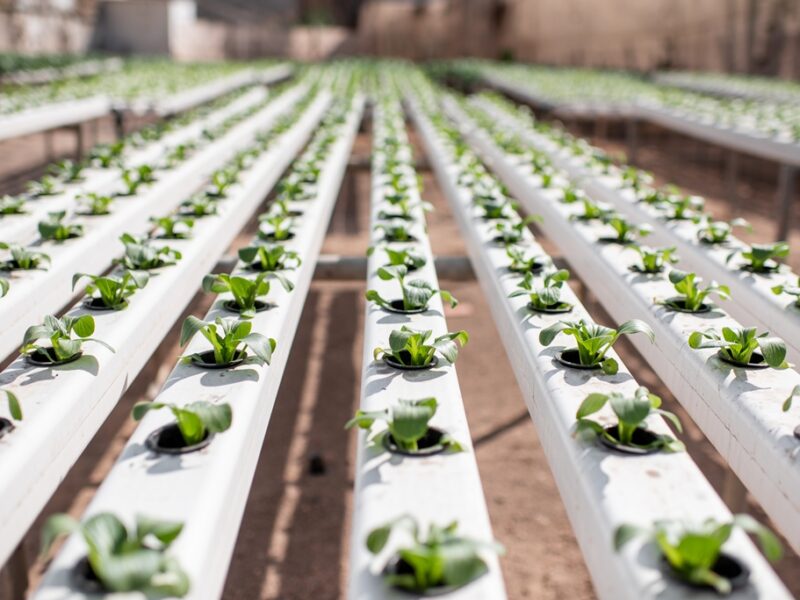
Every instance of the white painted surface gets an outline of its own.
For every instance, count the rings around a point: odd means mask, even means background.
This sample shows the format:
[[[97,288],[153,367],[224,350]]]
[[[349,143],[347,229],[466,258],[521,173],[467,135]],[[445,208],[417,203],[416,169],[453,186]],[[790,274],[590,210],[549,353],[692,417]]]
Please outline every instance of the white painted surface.
[[[277,98],[256,114],[233,128],[224,136],[189,159],[135,196],[121,199],[111,214],[103,217],[87,217],[82,219],[85,224],[85,236],[61,243],[43,242],[39,248],[51,256],[52,262],[47,271],[16,271],[9,291],[0,304],[0,355],[5,356],[17,348],[27,327],[40,321],[45,314],[54,313],[69,303],[80,290],[73,293],[71,283],[72,275],[77,272],[99,273],[110,266],[111,259],[121,253],[122,247],[118,239],[123,232],[142,233],[148,230],[151,216],[164,214],[176,207],[187,197],[187,192],[194,190],[204,183],[209,174],[250,143],[254,129],[268,126],[291,107],[306,91],[306,86],[299,86]]]
[[[197,219],[191,239],[162,241],[184,254],[176,265],[154,273],[147,286],[131,298],[129,307],[121,311],[91,312],[96,322],[95,338],[103,340],[115,349],[115,354],[91,342],[84,346],[85,356],[72,364],[57,368],[32,368],[20,357],[0,375],[0,387],[17,393],[26,416],[11,434],[0,439],[0,459],[7,467],[0,474],[0,527],[4,534],[0,540],[0,564],[5,561],[83,450],[195,294],[204,275],[211,271],[230,243],[249,219],[295,155],[301,150],[330,102],[329,94],[322,94],[296,125],[255,162],[252,168],[242,174],[242,182],[231,187],[228,199],[219,202],[219,215]],[[79,301],[68,314],[86,314]],[[250,131],[250,139],[255,138],[255,129]]]
[[[296,236],[286,246],[299,252],[303,260],[301,267],[285,274],[295,285],[293,292],[286,292],[279,284],[273,287],[269,295],[277,307],[257,314],[253,320],[254,330],[278,341],[270,366],[241,366],[233,370],[210,371],[183,364],[176,365],[158,396],[158,401],[186,404],[200,399],[214,402],[229,401],[233,409],[232,428],[217,436],[205,450],[180,457],[154,456],[143,448],[146,437],[155,429],[173,420],[171,413],[164,411],[148,413],[134,432],[116,464],[98,491],[87,510],[88,515],[110,510],[131,522],[137,513],[184,521],[186,527],[168,552],[176,557],[191,578],[192,588],[187,598],[203,600],[220,596],[253,476],[278,389],[314,270],[315,262],[323,241],[361,116],[363,102],[358,98],[342,133],[327,158],[316,198],[301,204],[307,215],[299,220]],[[40,587],[32,596],[39,600],[87,598],[71,587],[70,568],[87,552],[81,539],[72,537],[50,566]],[[187,347],[185,355],[206,349],[209,344],[198,334]],[[231,314],[222,310],[223,297],[216,301],[207,318]],[[126,594],[113,597],[142,598],[142,594]]]
[[[526,297],[508,298],[520,277],[507,271],[508,260],[503,248],[492,243],[493,232],[472,205],[470,192],[456,184],[457,168],[451,162],[448,151],[418,107],[412,102],[412,114],[421,131],[424,145],[467,243],[468,250],[531,414],[599,597],[608,600],[715,598],[715,594],[692,591],[661,573],[656,548],[637,541],[616,555],[611,547],[614,528],[624,522],[647,526],[657,519],[730,519],[730,513],[687,453],[626,456],[601,450],[599,446],[582,444],[572,437],[576,410],[587,394],[597,392],[633,393],[639,385],[621,362],[616,376],[591,375],[561,368],[553,360],[556,349],[573,341],[562,334],[551,347],[542,347],[538,340],[539,330],[559,320],[563,315],[529,315]],[[733,598],[791,598],[788,592],[749,539],[740,532],[735,532],[725,549],[745,561],[752,570],[752,585],[728,597]],[[576,306],[569,318],[592,318],[567,286],[562,298]],[[659,433],[671,433],[662,418],[649,418],[647,427]],[[546,255],[526,229],[525,240],[534,254]],[[599,415],[613,424],[613,414],[607,406]],[[627,310],[624,320],[641,315]]]
[[[369,445],[367,432],[359,430],[349,570],[348,599],[353,600],[399,599],[413,597],[389,588],[380,576],[380,571],[396,547],[397,538],[392,539],[384,551],[376,558],[366,548],[365,541],[370,531],[397,516],[408,514],[416,518],[424,530],[430,524],[444,525],[455,520],[460,534],[490,542],[492,534],[455,368],[445,363],[429,371],[399,371],[373,359],[373,349],[378,346],[387,347],[391,331],[405,325],[420,330],[432,329],[434,338],[448,331],[439,294],[431,299],[429,311],[414,315],[389,314],[369,302],[366,310],[362,375],[361,410],[382,410],[396,403],[397,399],[418,399],[434,396],[440,405],[430,424],[449,433],[465,447],[466,452],[422,457],[401,457]],[[446,597],[462,600],[502,600],[506,595],[498,560],[490,554],[485,556],[490,572]],[[417,221],[412,230],[419,241],[413,245],[427,259],[427,263],[408,277],[423,279],[438,287],[431,248],[424,226],[424,212],[419,208],[414,211]],[[384,298],[400,298],[397,281],[385,282],[376,277],[376,269],[385,263],[385,254],[378,249],[368,260],[367,289],[377,289]],[[372,179],[371,226],[376,225],[379,210],[391,208],[383,199],[386,190],[377,165],[373,162]],[[373,120],[376,139],[381,139],[382,109],[375,107]],[[406,177],[413,201],[419,200],[413,171]],[[381,246],[383,233],[372,231],[372,244]],[[381,425],[376,423],[375,433]]]

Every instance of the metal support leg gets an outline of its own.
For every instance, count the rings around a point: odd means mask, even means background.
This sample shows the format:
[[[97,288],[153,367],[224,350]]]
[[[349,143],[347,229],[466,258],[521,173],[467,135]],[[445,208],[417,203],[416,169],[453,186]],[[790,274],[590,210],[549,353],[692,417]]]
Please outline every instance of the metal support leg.
[[[54,134],[53,130],[49,130],[44,132],[44,136],[46,160],[47,163],[53,162],[55,155],[53,136]]]
[[[778,218],[777,229],[777,240],[785,240],[790,230],[794,195],[797,176],[797,167],[789,165],[782,165],[780,169],[777,199],[777,214]]]
[[[76,160],[80,160],[82,158],[84,149],[84,132],[82,124],[78,123],[75,127],[76,147]]]
[[[740,209],[740,199],[737,192],[738,168],[738,153],[730,149],[726,154],[725,183],[726,194],[730,205],[733,217],[737,217]]]
[[[626,120],[626,134],[628,153],[627,162],[631,164],[635,163],[637,159],[638,143],[638,124],[636,118],[630,118]]]
[[[15,599],[24,599],[29,586],[28,573],[28,566],[23,544],[21,541],[8,560],[7,567],[11,591],[11,597]]]
[[[125,135],[125,122],[123,111],[116,109],[113,112],[116,139],[121,140]]]

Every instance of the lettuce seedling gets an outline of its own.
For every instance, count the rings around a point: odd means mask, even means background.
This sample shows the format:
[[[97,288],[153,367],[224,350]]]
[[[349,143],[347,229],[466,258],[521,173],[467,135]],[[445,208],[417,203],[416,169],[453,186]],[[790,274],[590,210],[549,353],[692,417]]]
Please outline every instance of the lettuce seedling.
[[[587,221],[598,220],[604,220],[612,213],[612,209],[607,204],[601,203],[596,203],[587,198],[582,199],[583,208],[583,212],[578,214],[571,215],[569,219],[574,220]]]
[[[90,192],[78,198],[79,202],[83,208],[83,214],[95,216],[100,216],[110,214],[110,206],[113,201],[113,197],[106,195],[102,195],[94,192]]]
[[[689,220],[695,212],[703,209],[704,203],[703,197],[679,194],[669,194],[665,196],[665,202],[663,206],[667,220]]]
[[[200,332],[212,345],[214,362],[218,365],[228,365],[236,360],[247,358],[247,348],[254,353],[255,362],[269,364],[277,341],[257,333],[252,333],[252,321],[229,318],[218,317],[213,321],[204,321],[194,316],[188,316],[182,326],[180,340],[180,346],[186,345],[196,333]],[[206,362],[201,354],[194,354],[187,358],[193,358],[202,363]]]
[[[728,361],[742,366],[766,363],[770,367],[777,369],[784,369],[790,367],[785,359],[787,351],[784,341],[775,337],[769,337],[768,331],[758,335],[756,328],[744,328],[736,329],[723,326],[721,334],[712,329],[691,332],[688,342],[689,346],[694,349],[719,348],[720,357]],[[761,350],[761,361],[755,354],[757,350]]]
[[[663,207],[663,205],[667,203],[669,195],[667,192],[661,190],[651,189],[647,189],[645,190],[641,190],[637,195],[638,201],[651,206],[658,207]]]
[[[669,279],[680,296],[662,301],[665,306],[681,311],[692,312],[700,312],[704,309],[706,297],[715,293],[720,299],[725,300],[730,299],[730,290],[728,286],[719,284],[715,281],[711,281],[705,288],[701,287],[702,279],[694,273],[674,269],[669,272]]]
[[[90,153],[90,159],[101,168],[109,168],[119,163],[121,155],[124,150],[124,142],[120,141],[112,144],[96,146]]]
[[[164,163],[166,168],[173,168],[182,162],[185,161],[189,154],[195,147],[193,143],[189,142],[190,143],[182,143],[173,147],[167,152]]]
[[[417,270],[426,264],[426,258],[422,254],[415,250],[410,248],[404,249],[394,249],[384,246],[380,248],[386,255],[388,260],[387,266],[397,266],[401,265],[406,267],[410,271]],[[371,256],[376,251],[376,246],[370,246],[367,251],[367,256]]]
[[[270,290],[270,282],[266,280],[267,274],[260,272],[254,280],[246,277],[229,275],[224,273],[218,274],[206,274],[202,281],[202,287],[204,291],[218,294],[223,293],[231,293],[233,297],[231,308],[239,312],[243,319],[249,319],[254,317],[259,308],[268,306],[257,299],[268,295]],[[289,280],[277,273],[272,274],[279,281],[287,291],[291,291],[294,286]]]
[[[529,254],[524,246],[509,245],[505,247],[506,254],[511,261],[507,268],[512,271],[522,273],[539,271],[550,263],[549,257],[542,255]]]
[[[214,404],[204,401],[196,401],[184,406],[178,406],[172,403],[150,402],[139,402],[133,407],[132,416],[135,421],[140,421],[148,411],[166,408],[171,410],[176,419],[176,423],[186,446],[192,446],[201,442],[211,433],[221,433],[230,428],[232,421],[232,410],[230,405],[226,403],[220,404]]]
[[[497,233],[495,237],[496,241],[505,245],[519,244],[523,239],[523,232],[527,227],[527,225],[533,222],[541,223],[544,220],[538,215],[530,215],[516,222],[508,221],[502,221],[495,223],[494,228]]]
[[[737,218],[729,222],[721,221],[714,221],[706,217],[697,220],[699,227],[697,233],[698,239],[704,243],[714,245],[723,244],[728,241],[734,227],[743,227],[752,230],[751,226],[745,219]]]
[[[121,176],[124,187],[124,191],[122,195],[128,196],[132,196],[136,194],[140,186],[155,181],[152,168],[148,165],[141,165],[137,167],[123,170]]]
[[[478,202],[478,206],[482,211],[481,217],[486,220],[509,219],[514,217],[517,206],[515,202],[510,202],[506,199],[499,200]]]
[[[285,241],[291,238],[294,234],[292,230],[294,222],[290,217],[280,214],[272,214],[268,213],[260,216],[259,219],[262,224],[267,224],[271,228],[267,229],[259,227],[258,235],[260,239],[271,241]]]
[[[186,239],[190,237],[194,224],[194,219],[184,216],[168,215],[163,217],[151,217],[150,220],[156,227],[155,237],[162,239]]]
[[[84,231],[83,225],[75,223],[63,223],[66,216],[66,211],[48,212],[48,217],[44,220],[38,223],[38,230],[40,235],[43,240],[63,241],[82,236]]]
[[[572,185],[568,185],[568,186],[562,189],[562,195],[561,202],[567,204],[571,204],[576,203],[585,199],[585,193],[581,190]]]
[[[17,396],[13,392],[6,390],[0,390],[0,394],[4,394],[6,398],[8,409],[12,419],[19,421],[23,420],[23,413]]]
[[[183,256],[180,252],[167,246],[156,247],[143,240],[126,233],[119,237],[125,247],[125,253],[123,257],[111,261],[129,270],[152,270],[173,265]]]
[[[354,417],[346,423],[345,428],[349,429],[356,426],[365,430],[370,430],[376,421],[384,421],[388,428],[380,433],[373,441],[380,444],[386,434],[390,435],[393,443],[403,451],[414,453],[420,451],[420,444],[429,434],[430,429],[429,423],[435,414],[439,404],[435,398],[430,397],[419,400],[409,400],[399,399],[396,405],[381,411],[367,411],[359,410]],[[437,438],[435,445],[442,446],[449,450],[457,452],[465,449],[446,433]]]
[[[398,547],[383,573],[383,577],[390,586],[418,594],[422,594],[429,590],[446,589],[462,587],[488,572],[488,566],[481,556],[481,552],[504,553],[503,548],[499,544],[481,541],[457,535],[457,521],[442,527],[431,524],[426,537],[421,536],[419,525],[410,515],[403,515],[371,531],[366,539],[366,546],[371,553],[376,555],[384,550],[394,530],[401,529],[411,540]]]
[[[181,205],[179,212],[182,216],[197,217],[202,217],[218,214],[218,205],[214,200],[206,196],[201,195],[197,195],[185,201]]]
[[[621,176],[624,186],[631,188],[637,192],[645,186],[653,183],[653,175],[635,167],[629,166],[622,171]]]
[[[82,180],[82,173],[85,166],[81,163],[68,159],[64,159],[52,166],[51,171],[52,174],[67,183],[77,182]]]
[[[449,332],[432,340],[430,344],[425,343],[432,337],[432,330],[417,331],[403,325],[399,330],[394,330],[389,334],[389,348],[376,347],[372,353],[375,360],[383,359],[407,367],[423,367],[432,366],[437,353],[443,357],[448,363],[454,363],[457,359],[459,345],[463,346],[468,343],[469,337],[466,331]]]
[[[616,213],[612,213],[605,216],[604,223],[612,228],[616,234],[616,238],[608,238],[615,242],[624,245],[635,243],[635,236],[645,237],[652,232],[652,228],[647,224],[636,225],[630,222],[622,216]]]
[[[559,321],[540,331],[539,340],[542,345],[549,346],[559,333],[563,333],[573,336],[576,341],[580,365],[602,368],[604,373],[612,375],[617,373],[619,366],[616,360],[605,355],[622,335],[630,335],[643,332],[653,343],[655,337],[651,328],[641,320],[633,319],[625,322],[617,329],[611,328],[582,320],[576,321]]]
[[[403,220],[394,220],[388,223],[383,223],[375,225],[374,230],[383,232],[385,241],[392,242],[407,242],[415,240],[415,239],[408,226]]]
[[[414,311],[427,309],[429,301],[435,294],[439,293],[443,302],[450,304],[451,308],[455,308],[458,303],[457,299],[445,290],[437,290],[428,282],[418,279],[407,281],[405,280],[408,270],[404,265],[380,267],[376,272],[380,279],[385,281],[396,280],[400,286],[402,299],[398,301],[386,300],[375,290],[368,290],[365,295],[367,300],[374,302],[380,306],[392,310]]]
[[[548,272],[540,279],[540,286],[535,285],[536,277],[531,271],[526,272],[524,278],[517,284],[520,289],[513,291],[508,297],[529,296],[529,307],[541,311],[566,311],[572,309],[572,304],[561,301],[561,293],[564,282],[568,280],[570,275],[569,271],[562,269]]]
[[[5,270],[30,270],[43,268],[50,263],[50,256],[44,253],[26,248],[16,244],[11,244],[0,242],[0,249],[9,250],[12,259],[0,262],[0,269]]]
[[[226,197],[228,188],[237,181],[238,177],[237,171],[229,167],[215,171],[212,175],[211,182],[204,193],[211,198],[222,198]]]
[[[675,255],[676,247],[653,248],[636,244],[631,244],[628,247],[639,255],[640,263],[632,265],[632,270],[644,273],[652,274],[661,273],[667,264],[674,264],[678,262],[678,258]]]
[[[84,273],[73,274],[72,287],[73,291],[78,281],[85,277],[89,278],[92,283],[86,286],[86,294],[92,301],[98,300],[103,307],[113,310],[120,310],[128,306],[128,298],[133,295],[136,291],[145,287],[149,281],[150,275],[145,271],[125,270],[121,275],[98,276]]]
[[[139,515],[136,519],[136,527],[129,530],[118,517],[110,513],[98,513],[88,518],[84,523],[80,523],[70,516],[62,513],[51,516],[44,525],[42,536],[42,556],[47,555],[55,542],[63,536],[76,533],[82,537],[88,548],[87,557],[89,568],[108,592],[140,592],[148,595],[182,597],[188,593],[190,586],[189,578],[174,558],[166,555],[166,551],[182,531],[183,523],[159,520]]]
[[[772,292],[776,295],[785,294],[793,296],[796,298],[795,303],[796,306],[800,307],[800,278],[798,278],[798,284],[794,285],[790,283],[782,284],[777,285],[771,288]]]
[[[41,197],[54,195],[59,192],[58,180],[50,175],[45,175],[37,181],[32,181],[28,183],[26,187],[28,194],[36,198]]]
[[[726,259],[726,263],[738,254],[745,261],[741,268],[756,273],[766,273],[778,270],[780,266],[778,259],[782,259],[787,257],[789,253],[789,245],[785,242],[777,242],[773,244],[752,244],[748,250],[737,249],[730,253]]]
[[[684,451],[685,447],[682,443],[671,436],[648,432],[645,422],[650,415],[656,414],[666,418],[681,433],[682,425],[676,415],[660,408],[662,401],[659,397],[651,393],[645,387],[639,387],[632,398],[618,392],[606,393],[593,393],[586,396],[576,413],[576,434],[585,439],[603,438],[613,445],[619,445],[646,450],[653,449],[660,449],[670,452]],[[608,402],[618,421],[616,426],[609,428],[596,421],[586,418],[601,410]],[[637,440],[637,430],[649,433],[644,445]]]
[[[91,315],[83,315],[78,317],[66,316],[59,318],[52,315],[45,315],[42,325],[34,325],[28,328],[25,332],[21,349],[21,353],[25,355],[36,354],[42,358],[47,358],[54,362],[67,360],[78,354],[81,350],[82,344],[89,341],[101,344],[113,353],[114,349],[103,341],[89,337],[95,332],[95,321]],[[35,343],[41,339],[46,339],[50,340],[50,346],[43,346]]]
[[[700,524],[689,524],[674,520],[657,521],[651,529],[629,524],[621,524],[614,532],[614,550],[618,551],[635,537],[644,536],[656,543],[661,554],[675,575],[691,584],[711,587],[721,594],[731,593],[731,581],[714,570],[722,554],[722,548],[729,538],[734,528],[737,527],[756,536],[765,555],[771,561],[778,561],[782,555],[782,546],[776,536],[768,529],[747,515],[737,514],[730,522],[722,523],[711,518]]]
[[[238,253],[240,259],[244,262],[251,268],[255,270],[267,272],[294,269],[300,266],[302,262],[299,255],[296,251],[290,250],[279,244],[271,245],[258,245],[240,249]]]
[[[5,215],[15,215],[24,214],[25,198],[21,197],[15,197],[6,195],[1,197],[0,198],[0,216]]]

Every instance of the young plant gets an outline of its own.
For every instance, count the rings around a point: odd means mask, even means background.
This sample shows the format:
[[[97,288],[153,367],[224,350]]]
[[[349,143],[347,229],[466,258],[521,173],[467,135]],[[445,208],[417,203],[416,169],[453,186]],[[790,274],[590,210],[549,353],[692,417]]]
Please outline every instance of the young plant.
[[[450,304],[451,308],[455,308],[459,302],[448,291],[435,289],[431,284],[423,280],[417,279],[405,281],[408,270],[404,265],[380,267],[377,272],[380,279],[386,281],[396,280],[400,286],[402,296],[401,300],[386,300],[375,290],[368,290],[365,295],[367,300],[374,302],[380,306],[390,310],[415,311],[427,309],[429,301],[436,293],[440,294],[443,302]]]
[[[545,256],[529,254],[524,246],[509,245],[505,247],[506,254],[511,261],[508,267],[509,270],[520,273],[537,272],[544,268],[551,261]]]
[[[6,390],[0,390],[0,394],[4,394],[6,398],[8,409],[12,419],[19,421],[23,420],[23,413],[17,396],[13,392]]]
[[[785,344],[780,338],[770,337],[768,332],[758,334],[756,328],[746,328],[736,329],[723,326],[721,334],[712,329],[691,332],[688,342],[689,346],[694,349],[719,348],[719,356],[725,360],[741,366],[755,366],[765,363],[770,367],[777,369],[784,369],[790,367],[785,359],[787,351]],[[761,359],[755,354],[758,349],[761,353]]]
[[[0,198],[0,216],[7,215],[15,215],[24,214],[25,198],[23,197],[15,197],[6,195],[1,197]]]
[[[706,217],[698,220],[699,227],[697,233],[699,240],[704,243],[714,245],[724,244],[728,241],[734,227],[742,227],[752,229],[747,221],[741,218],[736,218],[729,222],[721,221],[714,221]]]
[[[640,263],[632,266],[632,270],[643,273],[652,274],[661,273],[667,264],[674,264],[679,261],[675,255],[676,247],[653,248],[636,244],[627,246],[639,255]]]
[[[0,242],[0,249],[9,250],[12,259],[0,262],[0,270],[30,270],[43,268],[50,263],[50,258],[47,254],[26,248],[16,244],[11,244]]]
[[[518,284],[519,289],[512,292],[509,297],[529,296],[529,307],[537,311],[550,312],[565,312],[572,309],[572,305],[561,300],[561,293],[564,282],[568,280],[570,275],[569,271],[562,269],[548,272],[542,277],[540,286],[535,286],[535,276],[531,271],[526,272],[524,277]]]
[[[65,159],[53,165],[51,170],[52,174],[67,183],[77,182],[82,180],[82,172],[84,168],[83,164],[69,159]]]
[[[230,428],[232,421],[232,410],[230,405],[226,403],[220,404],[214,404],[204,401],[196,401],[184,406],[179,406],[170,403],[150,402],[139,402],[133,407],[132,416],[135,421],[140,421],[148,411],[169,408],[175,417],[177,426],[186,446],[193,446],[203,441],[211,433],[221,433]]]
[[[26,188],[28,193],[35,198],[54,195],[59,191],[58,180],[50,175],[45,175],[37,181],[32,181],[27,184]]]
[[[217,365],[228,365],[235,361],[247,358],[247,348],[254,353],[255,362],[269,364],[277,342],[258,333],[252,333],[252,322],[233,318],[217,317],[215,321],[205,321],[193,316],[188,316],[181,327],[180,346],[186,345],[196,333],[200,332],[212,345],[213,363]],[[202,353],[190,355],[189,359],[202,364],[208,363]]]
[[[376,347],[372,353],[375,360],[384,359],[392,364],[396,364],[402,367],[425,367],[434,366],[437,353],[449,363],[453,363],[457,360],[459,346],[465,346],[470,338],[465,330],[447,333],[432,340],[430,344],[426,343],[432,336],[432,330],[417,331],[403,325],[399,330],[394,330],[389,334],[389,348]]]
[[[382,231],[386,242],[407,242],[414,241],[415,239],[410,230],[407,223],[402,220],[398,219],[385,224],[383,223],[375,225],[374,229],[377,231]]]
[[[300,266],[302,262],[297,252],[290,250],[279,244],[271,245],[258,245],[240,249],[238,253],[240,259],[248,265],[252,269],[264,272],[272,272],[276,271],[294,269]]]
[[[114,165],[119,163],[124,147],[124,142],[117,142],[113,144],[98,146],[93,149],[90,155],[92,162],[103,168],[109,168]]]
[[[614,230],[616,237],[608,239],[619,244],[625,245],[635,243],[635,235],[645,237],[652,232],[652,228],[646,224],[636,225],[630,222],[619,214],[613,213],[605,217],[604,223],[609,226]]]
[[[735,250],[727,256],[726,262],[728,262],[739,253],[744,262],[741,268],[756,273],[767,273],[775,271],[781,266],[777,259],[782,259],[787,257],[789,253],[789,245],[785,242],[777,242],[773,244],[752,244],[748,250]]]
[[[66,211],[48,212],[48,217],[44,220],[38,223],[38,230],[40,235],[43,240],[63,241],[82,236],[84,231],[83,225],[75,223],[63,223],[66,216]]]
[[[202,217],[218,214],[218,207],[216,202],[212,199],[206,196],[201,195],[197,195],[181,203],[180,215],[192,217]]]
[[[796,297],[795,304],[796,306],[800,307],[800,277],[798,280],[798,284],[794,285],[790,283],[782,284],[777,285],[771,288],[772,292],[776,295],[779,295],[784,293],[788,295]]]
[[[365,411],[359,410],[354,417],[346,423],[345,428],[349,429],[356,426],[362,429],[370,430],[376,421],[384,421],[387,425],[387,429],[380,433],[373,441],[379,443],[383,442],[386,435],[392,436],[390,441],[401,450],[410,453],[416,453],[421,449],[420,442],[424,444],[427,437],[431,434],[429,423],[438,408],[438,402],[434,397],[417,400],[409,400],[399,399],[397,405],[381,411]],[[463,447],[446,433],[436,437],[435,443],[430,445],[441,446],[454,452],[463,451]]]
[[[87,558],[89,567],[107,592],[140,592],[148,595],[182,597],[188,593],[190,586],[189,578],[175,559],[166,555],[166,551],[182,531],[183,523],[158,520],[140,515],[136,519],[135,528],[128,529],[118,517],[110,513],[98,513],[88,518],[83,524],[66,514],[57,514],[50,517],[45,524],[42,535],[42,556],[47,555],[54,542],[66,535],[77,533],[82,537],[88,548]]]
[[[228,188],[237,181],[238,176],[236,170],[229,168],[225,168],[215,171],[212,175],[211,182],[205,192],[207,196],[217,199],[226,197]]]
[[[280,214],[273,214],[267,213],[259,217],[260,223],[269,225],[270,229],[264,229],[260,227],[258,233],[259,238],[270,241],[285,241],[291,238],[294,234],[292,230],[294,223],[290,217]]]
[[[651,393],[645,387],[639,387],[632,398],[616,391],[608,394],[594,392],[586,396],[576,414],[576,434],[585,439],[602,439],[613,445],[620,445],[643,450],[657,449],[672,452],[682,451],[686,449],[682,443],[669,435],[655,434],[647,430],[645,422],[650,415],[657,414],[669,420],[678,431],[682,433],[682,426],[677,416],[668,411],[661,409],[661,398]],[[602,409],[608,402],[618,421],[614,427],[607,427],[598,422],[588,418]]]
[[[533,222],[542,223],[542,218],[538,215],[529,215],[523,219],[515,222],[508,220],[495,223],[494,229],[497,233],[495,240],[500,243],[507,246],[521,243],[523,238],[523,232],[527,227],[527,225]]]
[[[383,576],[388,585],[417,594],[423,594],[430,590],[459,588],[473,581],[488,572],[488,566],[481,556],[481,552],[503,553],[503,548],[495,543],[484,542],[457,535],[457,521],[442,527],[431,524],[427,536],[423,536],[415,519],[408,515],[403,515],[371,531],[366,539],[366,546],[371,553],[376,555],[384,549],[395,530],[400,529],[406,534],[407,542],[399,547],[383,572]]]
[[[563,188],[561,202],[567,204],[572,204],[585,199],[585,195],[583,191],[571,185],[566,186],[568,187]]]
[[[134,168],[123,170],[121,177],[125,188],[123,195],[132,196],[136,194],[141,185],[151,183],[155,181],[154,171],[153,167],[145,164]]]
[[[668,194],[665,198],[665,202],[663,206],[667,220],[689,220],[696,211],[702,210],[704,203],[703,198],[696,196],[677,194]]]
[[[572,220],[588,221],[597,220],[603,220],[607,218],[612,211],[612,210],[609,206],[602,203],[596,203],[585,197],[582,202],[583,206],[583,212],[579,214],[571,215]]]
[[[89,341],[101,344],[113,353],[114,349],[103,341],[90,337],[95,331],[95,321],[91,315],[83,315],[78,317],[66,316],[59,318],[52,315],[46,315],[42,324],[29,327],[25,332],[21,349],[21,353],[28,356],[35,355],[43,361],[55,362],[66,361],[76,356],[81,350],[82,344]],[[49,339],[50,346],[39,345],[35,342],[42,339]]]
[[[176,215],[168,215],[161,217],[151,217],[150,220],[156,227],[155,237],[162,239],[186,239],[190,237],[195,222],[192,218]]]
[[[637,192],[645,186],[652,184],[653,180],[653,176],[649,173],[631,166],[628,166],[621,174],[623,185],[631,188]]]
[[[392,249],[385,246],[380,248],[386,255],[388,260],[387,266],[405,266],[409,272],[419,269],[426,264],[426,258],[420,253],[411,248],[403,249]],[[367,256],[371,256],[376,250],[376,246],[370,246],[367,251]]]
[[[113,197],[106,195],[102,195],[94,192],[90,192],[82,196],[78,200],[83,208],[83,214],[97,216],[106,215],[110,213],[110,207],[113,201]]]
[[[240,314],[243,319],[253,318],[258,310],[269,306],[264,302],[257,299],[260,297],[268,296],[270,288],[270,282],[266,281],[267,273],[259,273],[254,280],[246,277],[234,276],[225,273],[217,274],[212,273],[205,276],[202,282],[202,287],[204,291],[218,294],[223,293],[229,293],[233,294],[233,301],[227,305]],[[274,275],[288,292],[294,287],[286,278],[275,273]]]
[[[83,273],[73,274],[72,285],[73,291],[78,281],[85,277],[91,279],[91,284],[86,286],[86,293],[92,303],[96,302],[104,308],[112,310],[120,310],[128,306],[128,298],[133,295],[136,291],[145,287],[149,280],[149,274],[145,271],[126,270],[120,275],[99,276]]]
[[[680,296],[664,300],[663,305],[676,310],[688,312],[702,312],[707,306],[704,301],[710,294],[716,294],[721,300],[727,300],[730,296],[730,290],[728,286],[719,284],[714,280],[705,288],[700,287],[703,280],[694,273],[674,269],[669,272],[669,279]]]
[[[614,532],[614,550],[618,551],[635,537],[643,536],[655,542],[661,554],[677,577],[691,584],[710,587],[722,594],[728,594],[732,591],[731,581],[722,573],[718,572],[720,558],[723,558],[722,548],[729,538],[734,528],[737,527],[756,536],[765,555],[771,561],[777,561],[782,555],[782,547],[776,536],[768,529],[746,514],[734,515],[732,521],[724,523],[709,518],[700,524],[688,524],[673,520],[657,521],[652,527],[647,529],[629,524],[620,525]]]
[[[516,207],[515,203],[511,202],[504,198],[503,199],[479,202],[478,205],[483,212],[482,217],[483,219],[488,220],[509,219],[514,216]]]
[[[618,373],[618,364],[616,360],[605,356],[621,335],[630,335],[643,332],[653,343],[655,337],[651,328],[641,320],[635,319],[624,322],[618,329],[611,328],[582,320],[576,321],[560,321],[540,331],[539,340],[542,345],[549,346],[560,332],[573,336],[576,341],[579,364],[588,367],[601,367],[604,373],[611,375]]]
[[[118,264],[129,270],[151,270],[173,265],[182,257],[181,253],[167,246],[159,247],[154,246],[143,240],[126,233],[122,235],[120,239],[125,247],[125,253],[122,258],[113,259],[114,264]]]

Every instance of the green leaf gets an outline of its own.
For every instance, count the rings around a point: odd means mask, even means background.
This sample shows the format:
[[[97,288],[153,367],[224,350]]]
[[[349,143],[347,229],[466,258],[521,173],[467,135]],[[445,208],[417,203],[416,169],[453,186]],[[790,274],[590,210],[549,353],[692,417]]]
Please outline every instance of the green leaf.
[[[53,544],[62,536],[71,534],[81,529],[80,523],[70,515],[59,513],[49,517],[45,523],[42,530],[40,556],[45,557],[49,552]]]
[[[144,541],[147,535],[152,535],[162,543],[164,547],[168,547],[180,534],[183,529],[183,523],[179,522],[162,520],[143,515],[137,515],[136,520],[136,525],[137,537],[139,541]]]
[[[7,390],[3,390],[6,395],[9,411],[13,419],[19,421],[23,420],[23,415],[21,407],[17,396],[13,393]]]
[[[185,319],[181,329],[180,342],[180,346],[184,346],[187,342],[193,338],[196,333],[208,325],[208,323],[192,315],[191,315]]]
[[[777,369],[786,368],[785,359],[787,352],[785,344],[781,339],[773,337],[761,338],[758,343],[766,362],[772,367]]]
[[[629,542],[633,539],[647,533],[647,530],[631,524],[622,524],[615,529],[613,541],[614,550],[617,552]]]
[[[633,319],[623,323],[616,331],[621,335],[625,334],[629,335],[637,333],[644,333],[653,343],[655,339],[655,335],[654,333],[648,324],[638,319]]]
[[[609,395],[600,393],[592,393],[587,395],[580,405],[576,414],[576,418],[580,419],[597,412],[604,406],[609,398]]]
[[[123,592],[147,589],[154,576],[160,571],[162,563],[162,555],[159,551],[147,549],[138,549],[122,554],[103,554],[96,557],[90,556],[90,562],[95,573],[105,586],[112,591]]]
[[[783,554],[783,547],[779,540],[770,530],[748,515],[744,514],[739,514],[734,516],[734,523],[746,531],[756,536],[763,551],[768,560],[774,562],[780,559]]]
[[[488,567],[477,553],[475,544],[468,540],[454,539],[440,546],[439,551],[442,562],[442,572],[443,580],[446,585],[460,586],[470,582],[488,571]]]
[[[124,525],[119,518],[110,513],[99,513],[94,515],[84,522],[83,527],[83,534],[87,544],[90,549],[90,554],[95,553],[106,555],[112,554],[120,550],[127,539],[128,534]]]
[[[258,333],[252,333],[243,338],[243,340],[246,344],[254,353],[254,354],[264,362],[270,364],[272,356],[272,353],[276,346],[276,342],[273,338],[268,338]]]
[[[166,405],[164,403],[152,402],[140,402],[135,404],[132,410],[132,418],[136,421],[140,421],[145,415],[145,414],[151,410],[157,410],[165,407]]]
[[[77,335],[82,338],[88,338],[95,332],[95,321],[91,315],[83,315],[75,320],[73,324],[73,329],[76,334]]]
[[[206,429],[213,433],[220,433],[229,429],[232,423],[232,408],[228,403],[216,404],[204,401],[196,401],[186,406],[186,411],[192,411],[198,415]]]

